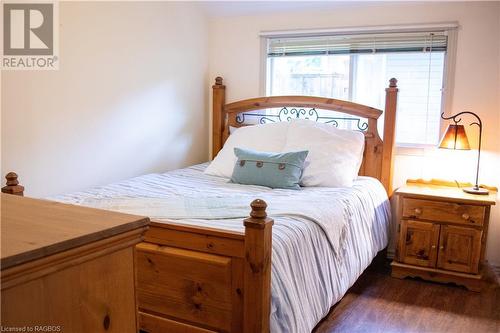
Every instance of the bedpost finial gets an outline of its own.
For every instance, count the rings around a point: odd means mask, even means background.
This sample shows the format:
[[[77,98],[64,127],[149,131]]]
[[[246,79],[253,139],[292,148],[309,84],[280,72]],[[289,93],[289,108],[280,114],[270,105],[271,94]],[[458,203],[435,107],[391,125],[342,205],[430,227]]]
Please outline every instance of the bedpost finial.
[[[14,172],[9,172],[5,177],[7,181],[6,184],[6,185],[11,186],[15,186],[19,184],[18,177],[18,175]]]
[[[274,223],[273,219],[267,217],[266,209],[267,205],[265,201],[261,199],[257,199],[252,201],[250,205],[251,207],[250,217],[246,218],[244,222],[245,227],[263,229],[273,224]]]
[[[215,78],[215,85],[222,85],[223,83],[223,78],[219,76]]]
[[[7,181],[5,186],[0,189],[4,193],[18,195],[23,196],[24,192],[24,187],[20,185],[19,186],[18,175],[14,172],[9,172],[5,177]]]
[[[390,81],[389,87],[391,88],[395,88],[397,87],[397,83],[398,81],[396,78],[392,78],[388,81]]]
[[[265,201],[261,199],[256,199],[252,201],[250,205],[252,210],[251,211],[250,216],[253,218],[262,219],[266,219],[267,215],[266,211],[267,205]]]

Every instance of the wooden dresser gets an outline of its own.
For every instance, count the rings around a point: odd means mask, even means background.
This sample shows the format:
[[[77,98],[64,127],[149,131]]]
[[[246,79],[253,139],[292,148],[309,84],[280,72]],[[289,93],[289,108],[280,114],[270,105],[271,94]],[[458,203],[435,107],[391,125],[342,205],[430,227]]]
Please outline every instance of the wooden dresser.
[[[134,247],[140,241],[149,221],[145,218],[18,196],[1,193],[1,319],[2,331],[8,328],[24,331],[87,333],[92,332],[137,332]]]
[[[392,276],[402,278],[409,276],[440,282],[452,282],[474,291],[480,291],[483,286],[483,267],[491,204],[495,205],[496,197],[496,192],[491,190],[489,195],[475,195],[466,193],[455,186],[438,186],[436,182],[411,181],[394,193],[398,196],[397,227],[397,244],[395,257],[392,266]]]

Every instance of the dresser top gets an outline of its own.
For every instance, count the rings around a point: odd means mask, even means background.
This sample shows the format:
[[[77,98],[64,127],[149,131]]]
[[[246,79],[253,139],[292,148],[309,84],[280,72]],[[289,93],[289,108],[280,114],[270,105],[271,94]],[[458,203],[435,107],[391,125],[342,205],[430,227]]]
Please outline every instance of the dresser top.
[[[398,195],[410,197],[435,200],[439,199],[447,201],[485,205],[496,205],[497,192],[493,190],[489,190],[489,194],[485,195],[470,194],[465,192],[460,188],[456,186],[444,186],[444,182],[440,183],[430,181],[426,181],[416,180],[418,181],[409,180],[407,184],[397,189],[395,193]]]
[[[149,222],[149,218],[113,212],[43,200],[23,197],[1,193],[1,262],[2,270],[17,265],[77,247],[132,230],[145,227]]]

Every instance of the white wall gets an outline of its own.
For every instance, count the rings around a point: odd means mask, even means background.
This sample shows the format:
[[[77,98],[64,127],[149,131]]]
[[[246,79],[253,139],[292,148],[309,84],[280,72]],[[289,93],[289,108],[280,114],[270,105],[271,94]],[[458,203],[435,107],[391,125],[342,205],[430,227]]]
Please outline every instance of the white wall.
[[[208,135],[206,102],[207,98],[207,19],[194,4],[119,2],[60,2],[60,69],[56,71],[4,71],[1,78],[2,146],[2,175],[11,170],[18,172],[29,196],[43,196],[72,191],[152,172],[161,172],[204,161],[207,155],[206,139]]]
[[[257,96],[260,91],[260,40],[258,36],[260,31],[273,30],[325,28],[428,23],[458,21],[460,25],[458,40],[452,108],[454,112],[469,110],[478,113],[482,118],[484,125],[483,140],[483,153],[480,179],[482,183],[500,186],[500,107],[499,96],[500,74],[500,2],[451,3],[427,3],[393,3],[345,6],[334,9],[319,11],[297,11],[288,13],[262,14],[233,17],[218,17],[210,19],[209,68],[209,83],[212,84],[214,76],[222,76],[227,86],[227,102]],[[458,179],[464,181],[473,181],[475,173],[475,150],[461,155],[447,154],[441,150],[432,149],[424,151],[407,153],[402,152],[396,157],[395,174],[395,185],[400,185],[408,178],[431,178]],[[495,264],[500,265],[500,207],[499,202],[493,210],[488,240],[487,258]],[[470,140],[473,145],[477,143],[475,133],[470,131]]]

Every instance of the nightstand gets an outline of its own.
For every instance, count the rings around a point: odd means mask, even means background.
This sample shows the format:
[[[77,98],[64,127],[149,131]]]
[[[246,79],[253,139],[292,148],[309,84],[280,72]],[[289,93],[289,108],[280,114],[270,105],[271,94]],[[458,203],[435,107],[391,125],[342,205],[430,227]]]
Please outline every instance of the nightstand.
[[[409,180],[406,185],[396,191],[398,205],[397,216],[397,241],[395,257],[392,263],[392,276],[397,278],[414,277],[419,277],[425,280],[440,282],[452,282],[474,291],[481,291],[483,284],[483,275],[484,257],[491,206],[495,204],[497,189],[491,187],[489,195],[474,195],[463,192],[455,183],[435,180],[430,181],[416,180]]]

